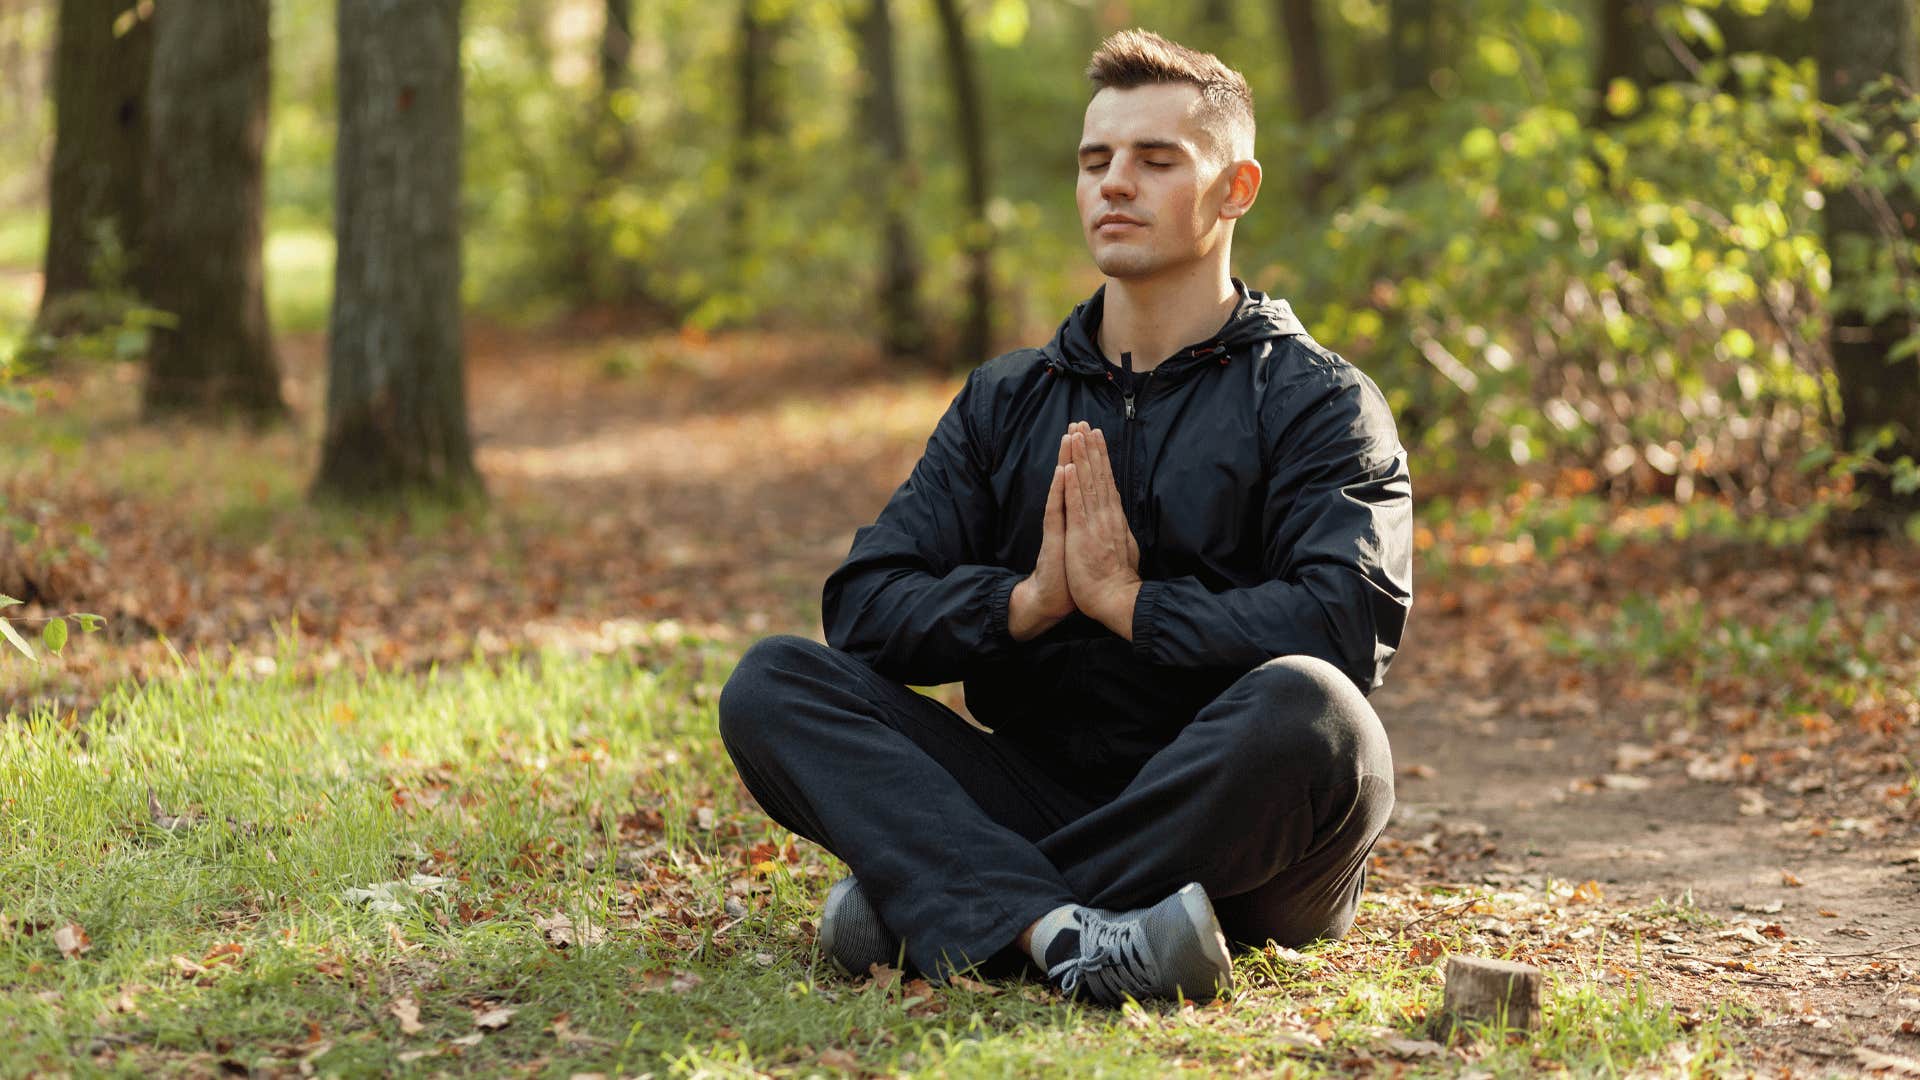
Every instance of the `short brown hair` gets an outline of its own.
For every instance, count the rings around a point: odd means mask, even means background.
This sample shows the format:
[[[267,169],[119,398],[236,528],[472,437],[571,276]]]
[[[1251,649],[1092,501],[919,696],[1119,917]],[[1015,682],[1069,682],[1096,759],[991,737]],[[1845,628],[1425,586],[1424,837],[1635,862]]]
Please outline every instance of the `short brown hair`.
[[[1144,85],[1184,83],[1198,87],[1202,100],[1201,119],[1223,160],[1231,160],[1238,136],[1243,135],[1250,151],[1254,130],[1254,104],[1246,79],[1214,55],[1191,49],[1144,29],[1121,30],[1107,37],[1092,55],[1086,73],[1096,93],[1104,89],[1129,89]]]

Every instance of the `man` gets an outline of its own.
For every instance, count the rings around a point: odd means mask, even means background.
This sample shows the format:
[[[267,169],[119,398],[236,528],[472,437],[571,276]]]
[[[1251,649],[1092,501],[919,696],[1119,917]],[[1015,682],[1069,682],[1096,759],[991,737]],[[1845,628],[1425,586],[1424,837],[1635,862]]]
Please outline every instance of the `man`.
[[[833,850],[854,872],[829,892],[819,937],[830,959],[852,973],[900,956],[928,975],[1029,959],[1063,991],[1105,1002],[1151,997],[1210,998],[1231,984],[1226,941],[1296,945],[1345,933],[1354,918],[1367,856],[1393,805],[1387,737],[1366,701],[1397,649],[1411,601],[1411,493],[1407,462],[1384,397],[1366,376],[1310,339],[1286,303],[1251,291],[1228,273],[1233,224],[1252,207],[1261,183],[1246,81],[1219,61],[1140,30],[1111,36],[1091,59],[1076,199],[1088,246],[1107,282],[1065,320],[1049,345],[1007,353],[975,369],[935,429],[922,459],[824,586],[825,646],[794,636],[768,638],[748,650],[721,695],[720,732],[745,784],[776,822]],[[959,681],[983,731],[909,686]]]

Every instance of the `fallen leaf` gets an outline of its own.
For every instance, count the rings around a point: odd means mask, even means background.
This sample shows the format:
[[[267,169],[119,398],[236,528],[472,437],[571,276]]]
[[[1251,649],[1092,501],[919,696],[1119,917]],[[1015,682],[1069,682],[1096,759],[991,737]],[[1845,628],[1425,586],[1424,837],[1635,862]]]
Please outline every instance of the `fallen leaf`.
[[[477,1045],[482,1041],[483,1033],[479,1032],[474,1032],[466,1035],[449,1039],[450,1044],[463,1047],[469,1047]]]
[[[1430,779],[1437,775],[1437,771],[1434,767],[1424,764],[1411,764],[1398,769],[1398,775],[1403,778],[1412,779]]]
[[[498,1030],[507,1026],[514,1014],[518,1011],[518,1007],[499,1006],[483,1011],[476,1012],[474,1016],[475,1027],[484,1030]]]
[[[1401,1038],[1392,1038],[1385,1041],[1383,1048],[1389,1055],[1403,1059],[1433,1056],[1444,1053],[1445,1048],[1438,1043],[1428,1040]]]
[[[991,995],[1000,993],[1002,988],[973,979],[966,976],[957,974],[950,977],[948,981],[949,985],[971,992]]]
[[[402,1034],[420,1034],[425,1028],[419,1021],[419,1005],[411,996],[394,999],[389,1005],[389,1010],[398,1020]]]
[[[603,943],[607,937],[605,928],[583,919],[578,925],[565,913],[558,913],[550,917],[536,917],[534,923],[548,943],[556,948],[568,948],[576,945],[591,946]]]
[[[1595,903],[1602,900],[1604,891],[1602,886],[1595,880],[1589,879],[1574,889],[1569,899],[1574,903]]]
[[[849,1051],[838,1048],[831,1048],[820,1053],[817,1060],[823,1066],[844,1071],[856,1071],[861,1067],[858,1058]]]
[[[1646,790],[1652,786],[1652,781],[1646,777],[1622,773],[1610,773],[1603,776],[1600,781],[1600,787],[1610,790],[1635,792]]]
[[[83,927],[73,921],[54,930],[54,942],[61,955],[68,959],[75,959],[91,949],[91,941]]]
[[[1782,884],[1789,887],[1803,887],[1805,882],[1789,870],[1782,870],[1781,873]]]
[[[1868,1071],[1890,1073],[1903,1076],[1920,1077],[1920,1059],[1899,1055],[1888,1054],[1861,1047],[1854,1049],[1855,1059]]]
[[[873,962],[869,968],[869,974],[872,980],[869,988],[884,991],[898,981],[902,973],[900,969],[894,968],[879,962]]]
[[[1408,957],[1410,964],[1423,965],[1434,963],[1444,954],[1444,947],[1439,941],[1432,939],[1425,939],[1410,946],[1408,950]]]

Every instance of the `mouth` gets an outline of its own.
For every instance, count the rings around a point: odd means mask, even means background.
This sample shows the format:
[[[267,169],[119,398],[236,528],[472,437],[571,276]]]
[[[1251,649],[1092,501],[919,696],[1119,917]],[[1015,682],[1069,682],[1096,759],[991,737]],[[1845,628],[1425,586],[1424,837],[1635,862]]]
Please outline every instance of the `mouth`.
[[[1135,219],[1117,214],[1106,214],[1095,221],[1095,232],[1105,235],[1119,234],[1130,228],[1144,227],[1143,223]]]

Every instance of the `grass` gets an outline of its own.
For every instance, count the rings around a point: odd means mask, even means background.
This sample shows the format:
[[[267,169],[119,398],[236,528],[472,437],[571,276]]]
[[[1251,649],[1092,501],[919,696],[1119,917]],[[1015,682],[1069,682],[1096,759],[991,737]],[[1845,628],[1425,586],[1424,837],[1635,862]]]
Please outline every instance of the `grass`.
[[[979,989],[853,982],[834,975],[814,952],[809,921],[840,865],[767,823],[744,798],[716,738],[712,710],[731,658],[719,646],[685,637],[649,669],[622,657],[551,653],[412,676],[370,669],[300,680],[291,648],[220,671],[182,663],[173,677],[118,687],[86,721],[45,709],[0,723],[0,1016],[12,1044],[0,1071],[196,1072],[301,1066],[348,1075],[452,1070],[698,1074],[902,1071],[995,1075],[1068,1072],[1155,1077],[1177,1066],[1309,1076],[1387,1067],[1395,1038],[1412,1044],[1414,1072],[1475,1068],[1518,1076],[1544,1065],[1603,1075],[1655,1064],[1689,1074],[1720,1068],[1719,1020],[1692,1029],[1642,989],[1555,968],[1545,1029],[1527,1043],[1487,1038],[1447,1051],[1417,1043],[1438,996],[1438,968],[1413,959],[1370,900],[1355,936],[1298,953],[1272,948],[1240,959],[1238,994],[1222,1007],[1089,1010],[1061,1003],[1036,983],[1006,982]],[[419,875],[440,878],[376,911],[352,893]],[[1474,948],[1466,930],[1430,931],[1438,948]],[[61,929],[83,929],[91,947],[66,957]],[[476,1016],[515,1009],[500,1028],[477,1027]],[[551,919],[569,918],[575,940],[559,943]],[[404,1001],[417,1006],[419,1031],[403,1030]]]

